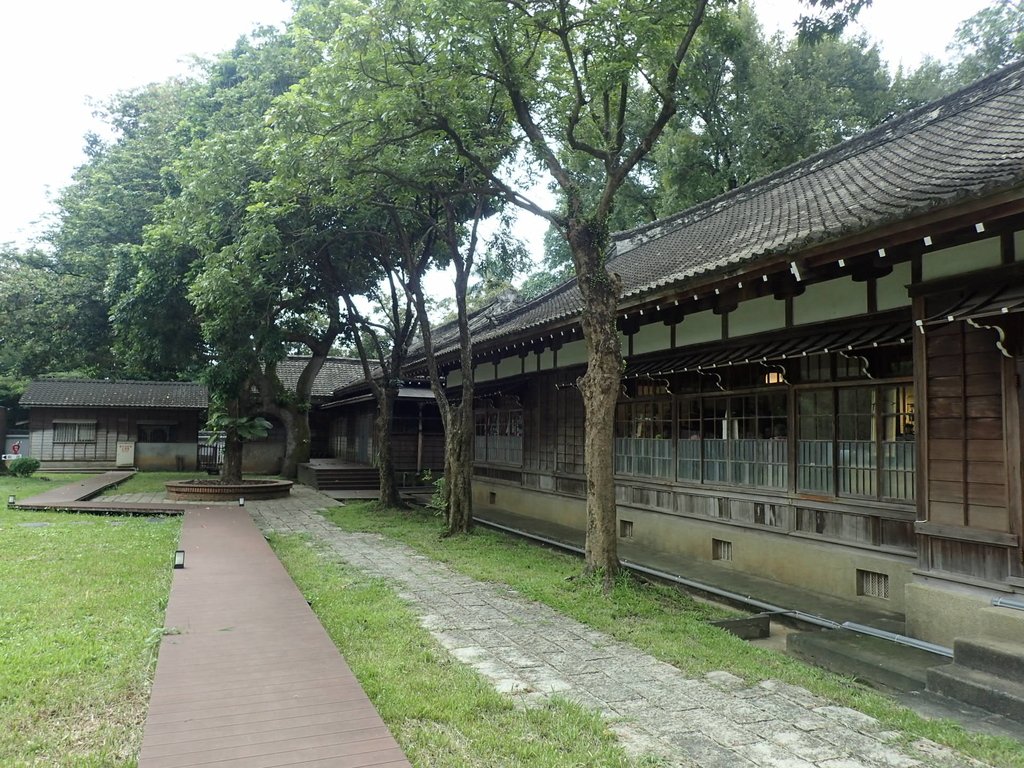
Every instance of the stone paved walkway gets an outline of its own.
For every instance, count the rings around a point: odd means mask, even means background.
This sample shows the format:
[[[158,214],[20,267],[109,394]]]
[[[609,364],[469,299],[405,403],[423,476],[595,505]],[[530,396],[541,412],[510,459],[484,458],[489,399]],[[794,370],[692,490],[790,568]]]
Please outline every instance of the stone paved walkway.
[[[250,513],[264,531],[309,534],[351,566],[393,583],[438,641],[454,655],[490,679],[496,688],[529,703],[555,694],[602,712],[630,753],[659,755],[666,768],[961,768],[984,765],[924,739],[904,746],[901,736],[860,712],[830,704],[801,688],[771,680],[750,686],[727,672],[713,672],[700,679],[691,679],[672,666],[525,598],[508,588],[474,581],[379,535],[345,533],[324,520],[316,511],[337,503],[298,485],[288,501],[246,503]]]

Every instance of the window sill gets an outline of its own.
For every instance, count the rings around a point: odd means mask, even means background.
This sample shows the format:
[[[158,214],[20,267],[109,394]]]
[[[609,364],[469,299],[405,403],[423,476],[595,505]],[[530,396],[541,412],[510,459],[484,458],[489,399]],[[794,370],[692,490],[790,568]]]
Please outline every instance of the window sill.
[[[1020,542],[1019,535],[958,526],[937,524],[926,521],[917,521],[915,525],[915,533],[936,538],[964,541],[1013,548],[1018,547]]]
[[[962,574],[935,570],[913,569],[912,573],[917,576],[947,582],[972,586],[999,592],[1012,593],[1016,591],[1009,583],[995,582]]]

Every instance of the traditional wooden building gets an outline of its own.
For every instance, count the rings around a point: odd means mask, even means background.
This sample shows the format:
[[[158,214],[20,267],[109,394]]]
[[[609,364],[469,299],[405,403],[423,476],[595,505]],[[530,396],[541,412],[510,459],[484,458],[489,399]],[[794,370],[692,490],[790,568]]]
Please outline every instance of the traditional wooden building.
[[[315,380],[311,397],[312,408],[310,416],[313,459],[336,459],[341,462],[373,465],[377,451],[375,429],[377,407],[360,359],[335,357],[327,360]],[[439,413],[431,389],[422,381],[409,381],[400,387],[392,420],[392,446],[394,463],[401,483],[410,485],[426,470],[436,471],[443,466],[444,437]],[[307,359],[293,356],[279,364],[277,373],[286,389],[293,391]],[[372,365],[371,373],[377,372],[377,365]]]
[[[1024,345],[1024,63],[742,188],[663,220],[616,236],[608,268],[623,279],[620,327],[625,368],[614,442],[620,535],[653,552],[701,559],[816,591],[905,613],[908,634],[945,645],[962,636],[1024,638],[1024,610],[994,606],[993,597],[1024,604],[1021,383]],[[510,308],[474,334],[478,404],[474,502],[478,510],[501,508],[534,520],[584,528],[583,403],[575,384],[585,367],[578,288],[572,280],[534,301]],[[452,395],[457,397],[462,375],[452,344],[440,354]]]
[[[444,434],[439,412],[433,393],[429,386],[408,383],[400,387],[391,420],[392,455],[400,485],[413,485],[426,470],[436,473],[444,467]],[[341,461],[371,465],[376,463],[377,445],[375,426],[377,403],[362,374],[359,379],[335,392],[333,401],[324,407],[323,413],[330,424],[329,455]]]
[[[41,379],[31,382],[20,400],[20,406],[29,410],[30,456],[39,459],[45,469],[135,467],[152,470],[194,469],[197,463],[198,435],[209,402],[205,385],[189,382],[160,382],[71,379]]]

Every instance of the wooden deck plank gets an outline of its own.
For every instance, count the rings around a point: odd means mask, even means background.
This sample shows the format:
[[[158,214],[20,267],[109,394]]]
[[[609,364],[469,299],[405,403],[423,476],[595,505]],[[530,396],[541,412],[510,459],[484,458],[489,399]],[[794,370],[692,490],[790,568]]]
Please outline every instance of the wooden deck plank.
[[[54,509],[91,513],[140,514],[183,514],[185,506],[181,504],[163,503],[142,503],[102,500],[91,500],[105,489],[117,485],[136,473],[132,471],[110,471],[74,482],[65,484],[9,505],[11,509],[44,511]]]
[[[47,501],[39,502],[34,499],[18,502],[11,509],[43,511],[54,509],[97,514],[102,513],[109,513],[129,515],[150,514],[177,515],[183,514],[185,506],[172,504],[117,502],[89,501]]]
[[[138,768],[199,765],[207,767],[314,766],[397,768],[410,765],[317,619],[243,508],[227,506],[189,508],[185,513],[180,548],[185,550],[185,568],[175,572],[164,624],[171,631],[162,640]]]

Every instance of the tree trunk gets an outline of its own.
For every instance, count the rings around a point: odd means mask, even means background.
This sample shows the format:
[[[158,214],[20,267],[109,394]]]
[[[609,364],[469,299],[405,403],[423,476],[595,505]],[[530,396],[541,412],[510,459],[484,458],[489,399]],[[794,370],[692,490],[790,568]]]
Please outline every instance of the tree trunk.
[[[298,465],[309,461],[311,453],[311,431],[308,411],[301,411],[296,406],[279,407],[275,415],[282,421],[285,428],[285,451],[280,474],[283,478],[292,479],[297,478],[297,469]]]
[[[382,396],[378,401],[378,410],[375,420],[376,446],[376,456],[380,481],[380,491],[379,500],[381,505],[388,508],[405,508],[398,487],[393,459],[391,426],[395,402],[397,398],[397,389],[385,386],[382,390]]]
[[[314,351],[300,374],[295,393],[295,402],[282,403],[278,394],[282,387],[276,371],[276,364],[270,364],[260,373],[259,388],[263,411],[280,420],[285,428],[285,450],[280,475],[288,479],[296,479],[298,465],[309,461],[311,453],[310,398],[313,384],[327,357],[327,352],[322,349],[327,343],[318,345],[307,339],[305,343]],[[332,340],[337,334],[329,336]]]
[[[448,498],[447,515],[447,535],[452,535],[469,532],[473,526],[472,505],[472,457],[473,421],[472,398],[465,399],[450,412],[450,433],[446,442],[446,474]]]
[[[221,480],[226,483],[240,483],[242,478],[243,441],[234,427],[230,427],[225,430],[225,449]]]
[[[603,572],[606,591],[611,588],[619,567],[617,552],[617,515],[614,480],[614,418],[621,382],[621,353],[619,336],[616,326],[616,315],[621,283],[617,276],[607,273],[604,262],[604,232],[599,225],[584,221],[572,223],[567,233],[576,268],[579,286],[584,299],[581,323],[586,343],[588,367],[578,384],[583,396],[585,411],[585,471],[587,494],[586,568],[588,573]]]

